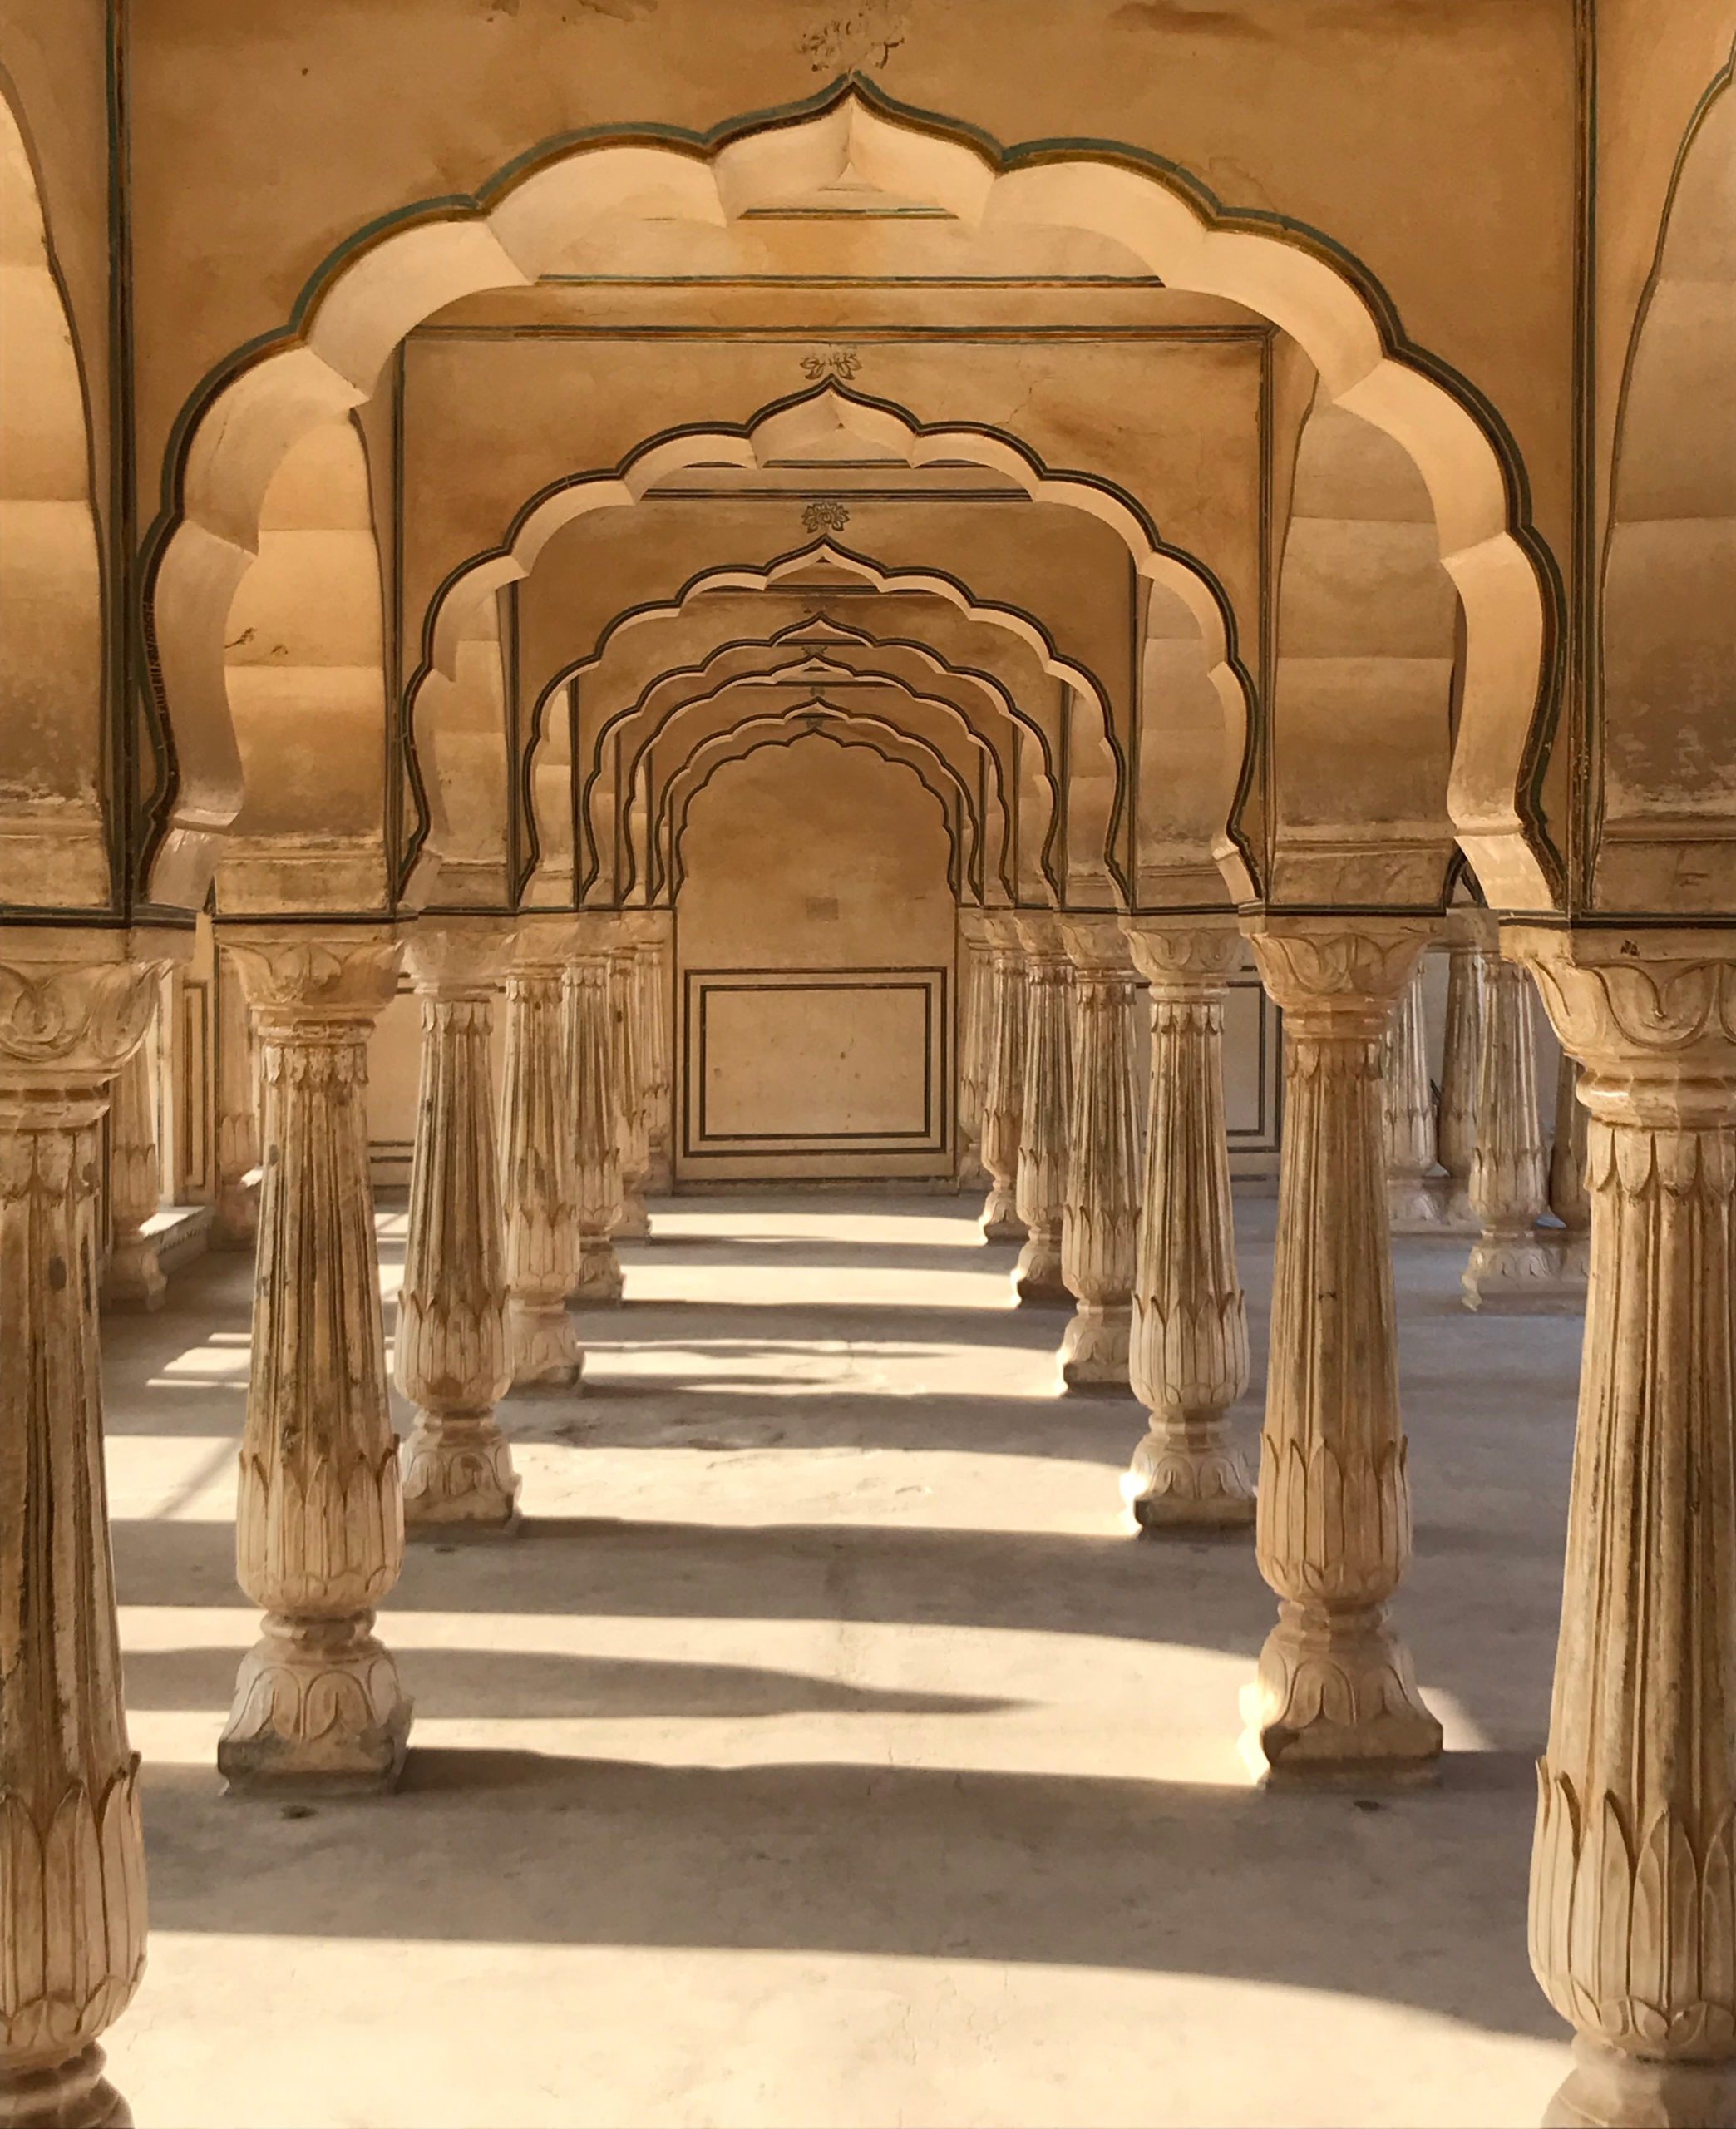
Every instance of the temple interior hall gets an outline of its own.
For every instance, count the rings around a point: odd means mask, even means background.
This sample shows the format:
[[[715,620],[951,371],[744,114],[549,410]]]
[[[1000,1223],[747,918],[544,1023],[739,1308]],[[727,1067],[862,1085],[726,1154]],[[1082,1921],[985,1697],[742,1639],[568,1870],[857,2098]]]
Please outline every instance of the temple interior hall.
[[[1736,2129],[1736,5],[1726,0],[0,0],[0,2129],[474,2129],[1491,2125]]]

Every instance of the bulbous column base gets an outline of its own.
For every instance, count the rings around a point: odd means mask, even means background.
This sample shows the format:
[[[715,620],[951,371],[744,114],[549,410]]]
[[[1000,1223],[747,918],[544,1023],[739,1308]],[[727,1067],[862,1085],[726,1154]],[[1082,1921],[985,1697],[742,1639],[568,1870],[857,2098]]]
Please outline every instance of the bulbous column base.
[[[583,1370],[584,1351],[562,1299],[540,1300],[511,1297],[508,1302],[507,1326],[514,1387],[568,1387],[578,1384]]]
[[[268,1613],[260,1638],[239,1667],[234,1709],[217,1747],[217,1765],[233,1792],[316,1790],[332,1794],[369,1793],[393,1788],[402,1771],[412,1713],[391,1654],[372,1633],[374,1614],[371,1610],[336,1618],[298,1618]]]
[[[1462,1276],[1464,1307],[1477,1313],[1518,1315],[1561,1315],[1582,1312],[1586,1303],[1585,1280],[1563,1277],[1561,1259],[1544,1233],[1529,1228],[1517,1233],[1481,1232]]]
[[[1028,1237],[1028,1227],[1017,1213],[1012,1187],[992,1184],[978,1223],[984,1243],[1023,1243]]]
[[[1019,1306],[1073,1307],[1074,1297],[1064,1282],[1060,1232],[1058,1228],[1028,1231],[1011,1279],[1015,1299]]]
[[[15,2074],[0,2069],[0,2129],[133,2129],[134,2117],[125,2099],[103,2075],[106,2057],[101,2047],[93,2043],[69,2061],[45,2070]]]
[[[1255,1486],[1242,1458],[1228,1440],[1222,1413],[1214,1410],[1198,1417],[1157,1423],[1141,1442],[1119,1484],[1130,1520],[1139,1531],[1159,1534],[1172,1530],[1222,1529],[1252,1527],[1257,1509]]]
[[[1058,1356],[1060,1381],[1066,1389],[1133,1395],[1128,1376],[1132,1316],[1131,1303],[1104,1304],[1080,1302],[1066,1328]]]
[[[1383,1606],[1340,1611],[1285,1600],[1260,1655],[1255,1680],[1241,1694],[1243,1757],[1257,1780],[1271,1786],[1362,1786],[1374,1781],[1412,1784],[1433,1780],[1443,1742],[1441,1726],[1420,1699],[1408,1651],[1389,1628]]]
[[[634,1241],[649,1239],[652,1232],[652,1226],[643,1190],[639,1185],[626,1188],[622,1214],[614,1230],[614,1239]]]
[[[460,1528],[489,1534],[504,1532],[515,1521],[520,1482],[512,1466],[510,1446],[491,1414],[439,1415],[421,1409],[402,1451],[403,1505],[407,1535],[443,1535]]]
[[[1427,1186],[1437,1202],[1437,1216],[1430,1232],[1476,1237],[1482,1232],[1482,1223],[1470,1205],[1467,1184],[1464,1177],[1448,1174],[1428,1178]]]
[[[1727,2061],[1714,2062],[1673,2061],[1630,2054],[1582,2034],[1573,2044],[1574,2067],[1544,2112],[1544,2129],[1724,2129],[1736,2122],[1736,2066]]]
[[[1388,1179],[1389,1228],[1395,1234],[1431,1234],[1443,1232],[1447,1208],[1442,1196],[1428,1177],[1409,1177]]]
[[[570,1304],[578,1307],[613,1306],[621,1301],[624,1282],[623,1269],[611,1238],[589,1238],[582,1241],[576,1273],[567,1292]]]
[[[163,1307],[167,1284],[155,1245],[141,1232],[115,1240],[102,1282],[101,1300],[104,1310],[152,1313]]]

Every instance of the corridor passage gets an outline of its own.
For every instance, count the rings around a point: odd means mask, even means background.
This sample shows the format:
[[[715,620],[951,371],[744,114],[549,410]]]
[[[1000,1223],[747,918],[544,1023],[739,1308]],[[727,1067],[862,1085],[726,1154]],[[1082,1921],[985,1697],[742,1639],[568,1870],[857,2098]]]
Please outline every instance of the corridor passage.
[[[1398,1611],[1448,1748],[1438,1789],[1374,1796],[1256,1792],[1237,1753],[1237,1697],[1274,1613],[1250,1539],[1134,1541],[1122,1532],[1117,1480],[1142,1427],[1132,1400],[1053,1395],[1061,1313],[1009,1307],[1009,1251],[980,1245],[969,1199],[789,1192],[653,1202],[654,1240],[623,1246],[627,1302],[583,1316],[584,1393],[511,1395],[499,1413],[523,1478],[523,1529],[506,1540],[415,1544],[381,1624],[417,1706],[407,1773],[395,1799],[283,1803],[223,1797],[213,1752],[258,1616],[234,1582],[234,1451],[245,1399],[251,1259],[211,1255],[176,1275],[162,1314],[103,1323],[107,1445],[130,1724],[143,1756],[152,1931],[145,1983],[106,2046],[141,2127],[350,2125],[1432,2124],[1532,2122],[1567,2067],[1563,2037],[1526,1969],[1523,1891],[1554,1643],[1580,1322],[1474,1317],[1458,1303],[1462,1242],[1394,1242],[1418,1554]],[[1256,1450],[1275,1205],[1250,1197],[1236,1208],[1255,1360],[1237,1438]],[[405,1216],[386,1203],[378,1215],[389,1337]]]

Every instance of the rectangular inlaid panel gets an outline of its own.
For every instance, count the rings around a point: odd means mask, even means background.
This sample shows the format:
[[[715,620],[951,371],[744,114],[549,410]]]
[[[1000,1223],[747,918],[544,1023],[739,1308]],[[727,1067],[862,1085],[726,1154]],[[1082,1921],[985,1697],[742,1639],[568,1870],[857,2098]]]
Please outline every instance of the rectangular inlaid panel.
[[[946,972],[938,968],[687,971],[684,1000],[686,1076],[683,1152],[684,1158],[942,1151],[948,1126]]]

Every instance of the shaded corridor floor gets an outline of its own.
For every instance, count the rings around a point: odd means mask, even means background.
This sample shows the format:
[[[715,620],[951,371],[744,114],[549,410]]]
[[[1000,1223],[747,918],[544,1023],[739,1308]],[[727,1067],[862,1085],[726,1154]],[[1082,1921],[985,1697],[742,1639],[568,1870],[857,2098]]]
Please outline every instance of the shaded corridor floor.
[[[963,1200],[770,1192],[661,1203],[652,1242],[625,1248],[627,1304],[582,1318],[590,1356],[581,1394],[511,1397],[501,1410],[524,1480],[524,1534],[497,1545],[416,1546],[381,1623],[417,1707],[406,1784],[394,1799],[284,1809],[222,1796],[212,1753],[255,1615],[233,1582],[234,1452],[244,1400],[250,1265],[212,1257],[177,1275],[164,1314],[104,1325],[110,1470],[131,1721],[145,1761],[151,1967],[109,2053],[142,2129],[180,2125],[787,2125],[1531,2124],[1566,2068],[1563,2033],[1528,1973],[1523,1916],[1536,1755],[1546,1726],[1581,1326],[1473,1319],[1457,1305],[1462,1242],[1401,1240],[1395,1256],[1418,1556],[1396,1608],[1450,1748],[1437,1791],[1276,1798],[1249,1789],[1236,1751],[1237,1697],[1273,1612],[1247,1538],[1164,1544],[1123,1535],[1116,1480],[1142,1425],[1132,1401],[1053,1395],[1061,1315],[1008,1307],[1010,1251],[982,1249]],[[1250,1452],[1257,1433],[1274,1206],[1238,1203],[1257,1379],[1235,1421]],[[389,1335],[403,1215],[380,1213]]]

